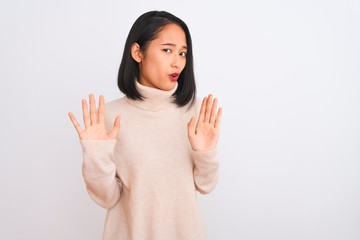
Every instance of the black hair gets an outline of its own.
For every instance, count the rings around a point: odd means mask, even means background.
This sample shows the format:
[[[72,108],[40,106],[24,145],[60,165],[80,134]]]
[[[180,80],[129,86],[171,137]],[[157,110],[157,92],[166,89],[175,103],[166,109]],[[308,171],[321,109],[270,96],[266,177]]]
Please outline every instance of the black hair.
[[[143,14],[136,20],[131,28],[126,41],[122,58],[118,74],[118,86],[121,92],[122,92],[129,98],[136,100],[142,100],[143,96],[137,90],[135,82],[139,77],[139,68],[138,63],[132,58],[131,51],[131,47],[133,43],[139,44],[141,52],[145,52],[150,42],[156,38],[158,33],[168,24],[173,23],[181,27],[185,33],[187,44],[186,64],[178,79],[178,86],[173,96],[175,96],[175,103],[179,106],[184,106],[190,102],[193,103],[196,96],[196,87],[193,63],[193,56],[191,36],[187,25],[180,19],[172,14],[165,11],[151,11]]]

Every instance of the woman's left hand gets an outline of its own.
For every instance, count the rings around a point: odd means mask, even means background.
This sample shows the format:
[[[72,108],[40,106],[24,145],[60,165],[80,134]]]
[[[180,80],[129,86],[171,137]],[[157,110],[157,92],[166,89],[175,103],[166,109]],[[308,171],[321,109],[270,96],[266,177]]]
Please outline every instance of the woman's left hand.
[[[196,151],[206,151],[214,149],[216,147],[220,132],[220,124],[222,112],[222,108],[217,109],[217,105],[218,101],[216,97],[214,100],[211,94],[203,99],[200,111],[198,121],[195,127],[195,119],[193,116],[187,126],[188,128],[188,137],[193,150]]]

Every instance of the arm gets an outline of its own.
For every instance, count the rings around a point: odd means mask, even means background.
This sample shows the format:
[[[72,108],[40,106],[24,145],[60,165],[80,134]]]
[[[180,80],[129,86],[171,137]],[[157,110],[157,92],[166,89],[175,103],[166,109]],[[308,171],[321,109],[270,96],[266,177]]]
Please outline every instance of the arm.
[[[87,189],[92,199],[104,208],[110,208],[118,201],[122,185],[121,181],[116,175],[116,167],[112,159],[114,149],[120,125],[120,118],[116,117],[113,128],[108,132],[106,131],[104,118],[105,112],[104,96],[100,96],[99,107],[98,111],[96,111],[94,96],[92,94],[89,96],[90,106],[90,111],[89,113],[86,99],[82,101],[83,116],[85,129],[83,130],[73,114],[69,112],[69,116],[80,138],[83,150],[83,174]]]
[[[82,171],[87,190],[91,198],[99,205],[106,209],[110,208],[118,201],[122,187],[122,182],[116,174],[116,166],[112,159],[114,149],[116,142],[115,140],[81,140],[81,143],[83,151],[83,158]]]
[[[202,194],[207,194],[211,192],[215,187],[217,183],[218,179],[218,173],[219,165],[216,153],[216,149],[202,152],[197,151],[193,151],[194,167],[193,173],[196,190]]]
[[[222,113],[222,108],[217,109],[217,98],[213,99],[212,94],[203,99],[197,123],[195,127],[195,120],[193,117],[188,124],[188,136],[193,152],[194,168],[193,172],[196,189],[202,194],[206,194],[212,191],[216,184],[218,179],[218,170],[219,166],[217,158],[216,149],[220,131],[220,124]]]

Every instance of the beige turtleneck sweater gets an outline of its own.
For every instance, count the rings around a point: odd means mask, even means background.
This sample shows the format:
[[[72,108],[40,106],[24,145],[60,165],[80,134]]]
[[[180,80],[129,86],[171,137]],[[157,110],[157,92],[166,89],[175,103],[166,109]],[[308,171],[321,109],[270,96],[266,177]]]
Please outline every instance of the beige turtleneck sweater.
[[[201,240],[206,239],[206,235],[198,207],[196,191],[204,194],[208,193],[215,187],[218,177],[218,163],[215,149],[207,152],[196,152],[192,150],[187,135],[187,124],[193,115],[198,117],[198,102],[191,107],[178,107],[174,104],[172,94],[176,91],[177,84],[172,91],[162,91],[157,89],[146,87],[137,83],[138,91],[147,98],[143,101],[134,100],[124,97],[106,104],[106,125],[110,129],[117,114],[121,116],[121,125],[117,140],[82,140],[83,156],[83,174],[87,189],[92,199],[101,206],[108,209],[105,223],[103,240]]]

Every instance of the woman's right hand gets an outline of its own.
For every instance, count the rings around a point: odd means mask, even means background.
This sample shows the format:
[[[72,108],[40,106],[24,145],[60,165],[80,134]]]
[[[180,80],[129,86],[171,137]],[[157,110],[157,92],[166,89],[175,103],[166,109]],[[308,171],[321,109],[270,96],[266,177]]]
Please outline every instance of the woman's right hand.
[[[68,114],[81,140],[115,140],[118,134],[120,126],[120,117],[118,116],[115,118],[114,125],[111,131],[107,133],[105,126],[105,108],[104,97],[102,96],[99,97],[99,107],[97,111],[96,109],[94,96],[95,95],[91,94],[89,95],[90,111],[89,111],[87,102],[84,98],[82,101],[82,107],[84,124],[84,128],[83,130],[75,117],[70,111]]]

